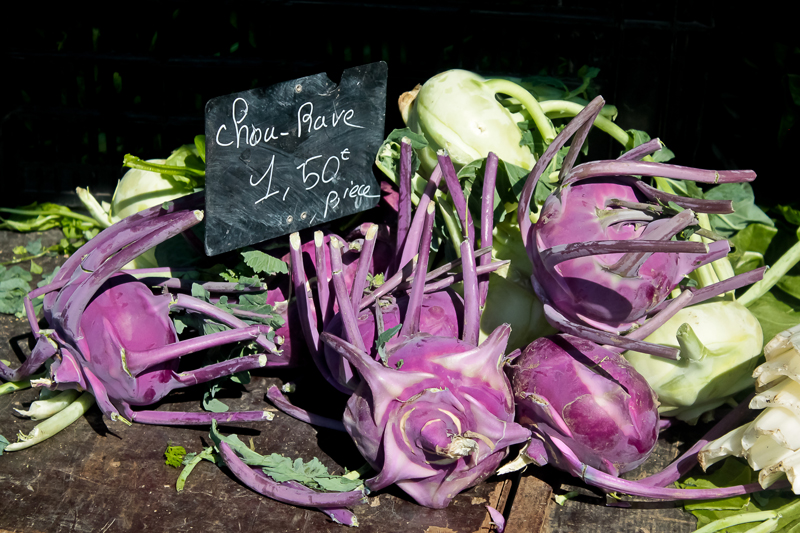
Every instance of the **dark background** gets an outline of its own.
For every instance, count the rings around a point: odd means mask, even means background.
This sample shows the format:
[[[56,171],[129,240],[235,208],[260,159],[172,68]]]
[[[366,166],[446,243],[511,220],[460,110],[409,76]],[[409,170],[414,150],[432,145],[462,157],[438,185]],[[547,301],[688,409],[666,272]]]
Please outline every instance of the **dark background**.
[[[546,1],[441,1],[431,4],[417,0],[398,3],[275,1],[222,3],[162,2],[45,6],[25,1],[4,12],[0,109],[0,205],[11,207],[43,199],[76,205],[75,186],[87,186],[107,200],[122,172],[121,161],[126,152],[146,158],[165,157],[175,148],[203,132],[203,105],[212,97],[322,72],[336,81],[345,67],[381,60],[389,64],[387,131],[403,125],[395,102],[399,95],[444,69],[464,68],[486,75],[532,75],[544,70],[569,76],[585,65],[601,68],[595,85],[608,102],[619,106],[619,125],[641,129],[662,139],[676,154],[678,164],[724,169],[753,168],[760,174],[754,186],[759,203],[788,202],[783,189],[797,179],[792,157],[800,144],[791,126],[798,115],[799,92],[793,100],[793,87],[800,86],[800,53],[789,13],[759,11],[757,4],[735,10],[730,3]],[[612,157],[619,150],[608,138],[593,144],[593,157]]]

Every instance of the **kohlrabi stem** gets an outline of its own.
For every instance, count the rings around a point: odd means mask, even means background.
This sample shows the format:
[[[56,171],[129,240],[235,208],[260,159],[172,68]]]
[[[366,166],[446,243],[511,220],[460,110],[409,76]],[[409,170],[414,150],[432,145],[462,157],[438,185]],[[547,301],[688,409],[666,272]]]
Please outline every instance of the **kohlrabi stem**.
[[[307,507],[330,508],[342,508],[359,504],[365,495],[360,491],[356,491],[337,493],[321,493],[305,487],[291,486],[285,483],[278,483],[267,476],[254,470],[248,466],[237,456],[226,442],[219,442],[218,447],[227,466],[240,481],[253,490],[268,497],[281,502]]]
[[[424,229],[421,237],[419,253],[419,259],[406,313],[400,333],[401,337],[411,336],[419,332],[422,303],[425,285],[425,280],[430,252],[433,222],[435,214],[435,204],[429,203],[426,212]]]
[[[313,302],[313,297],[309,282],[307,280],[304,268],[301,248],[302,244],[299,233],[292,233],[289,238],[290,250],[289,248],[290,258],[291,278],[295,295],[301,327],[307,347],[311,353],[313,359],[323,374],[326,380],[332,383],[330,375],[325,375],[325,366],[322,361],[317,320]],[[323,270],[321,283],[328,284]],[[320,284],[319,277],[318,275],[318,284]]]
[[[747,307],[767,292],[800,260],[800,242],[795,244],[766,271],[762,280],[754,284],[749,290],[736,300],[741,304]]]
[[[403,249],[408,235],[412,217],[411,190],[411,173],[412,149],[410,140],[405,137],[401,140],[401,150],[399,166],[399,189],[398,212],[395,250],[399,251]],[[393,265],[394,270],[402,265]]]
[[[342,254],[341,250],[342,244],[336,239],[331,239],[329,243],[332,275],[336,299],[339,306],[339,313],[342,318],[342,335],[364,352],[365,350],[364,342],[359,332],[357,322],[357,311],[353,308],[348,294],[343,272]]]
[[[712,533],[723,530],[736,525],[755,522],[761,522],[780,517],[779,512],[774,511],[763,511],[737,514],[729,516],[713,521],[706,525],[696,530],[695,533]],[[753,531],[753,528],[747,531]],[[773,529],[767,530],[772,531]]]
[[[131,168],[145,170],[162,174],[184,176],[201,177],[205,177],[205,171],[189,167],[172,165],[160,164],[145,161],[138,157],[130,154],[125,154],[123,161],[123,165]]]
[[[498,163],[498,158],[495,153],[489,152],[486,160],[482,191],[481,212],[481,247],[491,247],[493,239],[493,216],[496,178]],[[489,275],[484,275],[479,278],[480,307],[483,309],[485,305],[488,293],[489,283]],[[491,256],[486,255],[479,258],[479,266],[488,264],[491,260]]]
[[[700,254],[707,253],[709,249],[706,244],[687,241],[649,240],[612,240],[572,243],[553,246],[539,253],[546,268],[551,269],[560,263],[569,260],[588,256],[619,253],[624,253],[628,254],[661,252],[666,253],[693,253]]]
[[[128,351],[123,354],[123,365],[132,376],[138,375],[155,365],[179,358],[189,353],[193,353],[197,351],[240,341],[256,341],[258,336],[267,334],[270,330],[269,326],[261,325],[242,327],[183,340],[157,348],[145,351]],[[262,354],[264,358],[264,364],[255,366],[266,366],[266,355]],[[242,357],[230,361],[246,358]]]
[[[550,144],[556,138],[556,132],[550,120],[545,114],[543,107],[530,92],[518,85],[510,81],[502,79],[491,79],[485,81],[484,84],[495,92],[505,94],[519,101],[525,108],[531,116],[535,124],[546,144]]]
[[[457,256],[460,257],[460,248],[454,244],[461,241],[461,232],[458,225],[456,217],[453,212],[453,210],[447,201],[439,201],[437,204],[444,220],[445,226],[450,236],[450,242],[453,243],[453,248]]]
[[[378,228],[378,224],[371,224],[368,229],[364,238],[356,273],[353,279],[351,290],[351,304],[353,309],[357,311],[360,307],[360,303],[365,289],[367,285],[367,277],[372,261],[373,252],[375,247]]]
[[[749,182],[756,178],[756,174],[751,170],[737,170],[721,171],[701,169],[663,163],[636,161],[603,160],[584,163],[575,167],[563,181],[562,186],[585,179],[601,177],[628,175],[657,176],[711,184]]]
[[[14,392],[30,388],[32,379],[39,379],[47,375],[47,372],[43,372],[35,375],[32,375],[25,379],[14,381],[10,381],[0,384],[0,396],[13,393]]]
[[[417,254],[421,234],[428,204],[434,199],[442,177],[442,173],[441,166],[437,164],[432,173],[421,196],[410,227],[398,264],[398,269],[402,268],[407,263]]]
[[[28,209],[6,208],[0,208],[0,213],[17,214],[31,217],[52,215],[76,219],[90,224],[95,227],[101,227],[100,223],[92,217],[87,216],[68,210],[61,208],[56,208],[44,210],[38,209],[26,210]]]
[[[474,252],[471,242],[465,239],[461,244],[462,260],[464,311],[464,321],[463,340],[469,344],[477,346],[479,342],[481,310],[477,275],[475,271],[475,263]]]
[[[557,153],[585,122],[591,119],[604,104],[603,98],[598,96],[587,105],[574,120],[570,121],[547,148],[542,155],[536,162],[526,181],[520,194],[517,212],[517,218],[523,243],[527,246],[531,225],[530,214],[530,204],[537,184],[541,176]]]
[[[172,307],[180,308],[201,313],[206,315],[213,320],[232,328],[247,328],[248,324],[242,320],[219,308],[212,304],[185,294],[178,294]],[[276,348],[275,344],[262,336],[260,336],[254,340],[260,347],[269,352],[275,352]]]
[[[25,361],[17,369],[12,369],[2,362],[0,362],[0,378],[11,382],[15,382],[22,380],[35,371],[49,359],[56,354],[57,348],[55,342],[48,337],[52,330],[48,330],[49,334],[39,336],[31,353]],[[21,381],[20,388],[28,388],[21,385],[25,382]]]
[[[749,407],[750,401],[756,393],[752,393],[741,402],[718,422],[699,440],[693,446],[660,472],[639,480],[640,484],[657,487],[664,487],[676,481],[691,470],[697,463],[697,454],[706,444],[724,435],[740,424],[748,414],[752,412]]]
[[[550,305],[543,302],[543,306],[546,319],[552,326],[561,331],[603,345],[607,345],[615,349],[619,348],[641,352],[677,361],[680,353],[678,349],[633,339],[573,322],[557,311]]]
[[[463,280],[463,273],[456,273],[431,283],[427,283],[424,291],[426,294],[439,291]],[[480,265],[475,268],[476,274],[479,276],[485,275],[495,271],[511,263],[510,259],[509,260],[497,261],[484,265]]]
[[[574,117],[584,109],[582,105],[577,103],[561,100],[548,100],[540,103],[541,109],[548,118],[561,118]],[[625,147],[631,142],[630,136],[621,128],[612,121],[602,115],[598,115],[593,124],[599,129],[607,133]]]
[[[626,337],[631,339],[642,340],[646,338],[665,323],[680,310],[691,304],[694,294],[690,291],[683,291],[680,295],[667,301],[669,302],[667,306],[653,317],[648,320],[640,327],[627,334]]]
[[[134,411],[126,404],[123,410],[126,417],[138,423],[152,425],[207,425],[215,421],[223,423],[248,422],[260,422],[272,420],[275,416],[271,411],[263,410],[227,412],[189,412],[148,410]]]
[[[84,392],[81,396],[60,412],[40,423],[27,435],[19,434],[21,441],[10,444],[5,448],[6,452],[16,451],[28,448],[45,440],[53,436],[76,421],[87,412],[90,407],[95,404],[95,398],[90,392]]]
[[[319,314],[323,325],[327,324],[331,319],[333,315],[333,303],[330,294],[330,286],[327,278],[328,266],[324,243],[324,234],[320,231],[315,231],[314,236],[314,241],[316,265],[316,278],[317,294],[319,302],[320,310]]]
[[[67,407],[77,398],[80,393],[76,388],[63,391],[59,391],[56,395],[49,398],[35,401],[31,403],[28,410],[14,409],[18,414],[22,416],[28,417],[33,420],[42,420],[53,416]]]
[[[660,200],[664,203],[673,202],[680,206],[698,213],[728,214],[733,212],[732,201],[726,200],[711,200],[691,198],[677,195],[666,192],[651,186],[639,179],[634,178],[633,185],[643,193],[647,197],[652,200]]]
[[[442,170],[448,190],[462,227],[462,231],[473,247],[475,240],[475,232],[472,217],[467,205],[466,200],[451,159],[444,151],[440,150],[438,154],[439,165]],[[455,242],[461,242],[460,238]]]
[[[616,159],[621,161],[636,160],[640,160],[645,157],[650,155],[655,152],[661,150],[662,146],[660,140],[656,138],[646,142],[624,153]]]

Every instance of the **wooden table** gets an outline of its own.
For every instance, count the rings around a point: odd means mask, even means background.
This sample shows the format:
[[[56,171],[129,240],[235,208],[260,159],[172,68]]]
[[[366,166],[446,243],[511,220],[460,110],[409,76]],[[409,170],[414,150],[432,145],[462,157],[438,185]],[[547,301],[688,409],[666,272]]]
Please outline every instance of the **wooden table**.
[[[270,500],[241,485],[227,470],[203,461],[188,478],[185,489],[180,493],[174,488],[179,471],[164,464],[164,451],[168,445],[181,445],[191,452],[199,452],[209,444],[207,427],[165,427],[136,424],[130,427],[103,419],[96,406],[87,415],[57,436],[29,449],[2,455],[0,465],[0,531],[24,532],[205,531],[336,532],[345,530],[318,511],[293,507]],[[494,478],[457,496],[447,509],[436,510],[418,506],[396,487],[372,494],[368,504],[354,509],[363,532],[402,531],[412,533],[488,532],[493,530],[485,505],[507,510],[507,532],[578,532],[611,531],[635,533],[693,532],[695,519],[672,505],[652,502],[625,509],[606,506],[598,490],[585,487],[579,480],[550,467],[530,468],[522,475]],[[307,460],[317,456],[332,472],[359,468],[363,463],[347,434],[312,427],[276,411],[273,421],[221,427],[223,433],[236,433],[262,455],[274,452]],[[264,395],[269,385],[295,381],[299,387],[292,399],[302,405],[332,417],[343,409],[344,397],[320,384],[314,372],[296,370],[255,376],[249,385],[229,390],[224,400],[234,410],[264,409]],[[32,340],[27,321],[0,314],[0,358],[16,361],[30,351]],[[18,431],[29,432],[36,422],[14,416],[13,408],[26,408],[39,392],[31,389],[0,397],[0,433],[13,442]],[[633,476],[653,471],[677,455],[685,429],[668,431],[647,466]],[[156,407],[163,410],[200,410],[199,397],[195,392],[174,393]],[[0,231],[0,261],[9,260],[13,247],[35,237]],[[556,506],[551,494],[563,494],[577,486],[583,495]],[[41,235],[46,245],[61,237],[60,230],[51,230]],[[64,257],[38,261],[48,272]]]

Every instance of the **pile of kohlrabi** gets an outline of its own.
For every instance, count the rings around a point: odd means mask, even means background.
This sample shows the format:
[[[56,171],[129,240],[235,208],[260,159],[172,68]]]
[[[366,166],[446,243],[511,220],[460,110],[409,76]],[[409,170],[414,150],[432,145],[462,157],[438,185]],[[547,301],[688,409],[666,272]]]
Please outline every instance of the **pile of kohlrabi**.
[[[384,184],[384,211],[354,228],[321,228],[306,243],[298,233],[261,247],[282,250],[282,261],[259,250],[242,251],[243,262],[256,277],[241,275],[240,265],[209,268],[197,257],[172,265],[155,247],[168,240],[190,249],[198,242],[191,228],[202,219],[205,145],[201,136],[163,161],[125,157],[130,168],[110,204],[99,204],[87,191],[78,191],[102,231],[82,246],[44,286],[31,292],[25,304],[37,347],[20,368],[1,363],[0,377],[64,393],[35,403],[26,414],[35,420],[62,412],[62,426],[96,403],[111,422],[210,425],[214,447],[201,456],[220,459],[247,487],[285,503],[323,510],[333,521],[357,525],[353,508],[394,483],[422,506],[447,507],[454,495],[498,473],[550,463],[608,492],[670,500],[704,500],[790,486],[793,482],[797,432],[776,436],[776,426],[794,428],[794,417],[777,418],[797,402],[767,411],[761,422],[735,429],[748,415],[742,402],[681,458],[658,474],[634,482],[620,476],[647,462],[662,428],[713,417],[754,390],[753,371],[762,360],[763,344],[800,321],[800,284],[790,271],[800,256],[793,225],[800,225],[800,214],[789,206],[774,211],[776,221],[755,205],[749,170],[698,169],[665,163],[674,155],[646,133],[622,130],[615,123],[616,109],[601,98],[588,99],[588,79],[575,91],[528,87],[522,80],[486,79],[467,71],[445,71],[400,98],[400,111],[408,127],[391,133],[376,155],[376,165],[394,185]],[[239,375],[254,368],[304,366],[330,384],[330,394],[349,398],[344,412],[335,419],[294,406],[276,387],[268,392],[269,401],[298,420],[347,432],[374,474],[303,486],[301,479],[275,476],[274,461],[222,434],[214,421],[260,421],[268,412],[225,413],[210,396],[200,412],[174,414],[146,408],[177,388]],[[762,469],[760,483],[729,484],[705,489],[668,488],[696,464],[698,451],[704,467],[727,455],[745,456],[754,469]],[[607,160],[589,160],[586,141],[593,127],[619,142],[619,157]],[[797,377],[773,361],[755,370],[770,387]],[[211,352],[215,358],[189,370],[177,366],[188,354]],[[56,430],[43,425],[6,452],[32,445]],[[786,450],[779,459],[756,453],[776,440]],[[34,302],[38,297],[49,328],[39,328]],[[779,394],[759,394],[753,408],[763,408]],[[512,449],[517,457],[501,465]]]

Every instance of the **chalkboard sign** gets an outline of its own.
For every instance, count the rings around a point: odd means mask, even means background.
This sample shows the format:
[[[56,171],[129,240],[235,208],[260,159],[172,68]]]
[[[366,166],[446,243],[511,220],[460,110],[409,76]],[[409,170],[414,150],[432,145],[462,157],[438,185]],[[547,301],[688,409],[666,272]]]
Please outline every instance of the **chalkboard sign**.
[[[323,73],[273,85],[211,99],[206,106],[206,216],[205,247],[207,255],[214,255],[290,233],[371,208],[377,204],[381,190],[371,171],[375,156],[383,139],[386,104],[387,65],[382,61],[345,70],[338,86]]]

